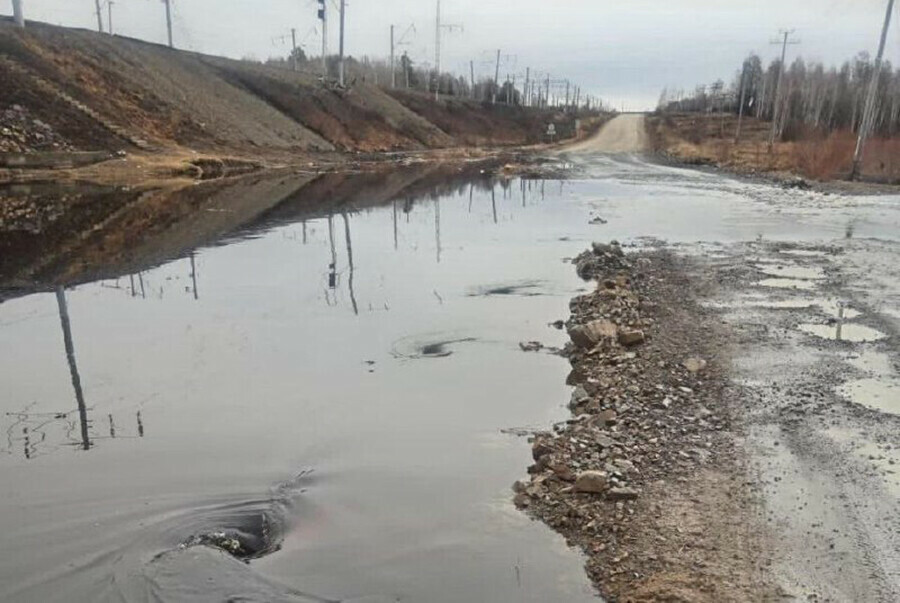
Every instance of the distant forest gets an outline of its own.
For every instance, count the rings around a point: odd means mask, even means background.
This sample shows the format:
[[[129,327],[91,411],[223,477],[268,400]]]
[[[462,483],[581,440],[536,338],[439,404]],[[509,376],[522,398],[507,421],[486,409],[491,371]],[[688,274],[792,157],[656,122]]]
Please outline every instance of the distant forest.
[[[841,66],[827,68],[820,63],[796,59],[784,73],[779,99],[774,98],[781,63],[777,58],[765,68],[759,56],[752,54],[746,59],[729,86],[721,79],[708,86],[701,85],[691,92],[664,90],[660,98],[658,109],[663,112],[739,112],[742,80],[744,87],[744,114],[768,121],[778,118],[778,138],[793,141],[812,130],[827,134],[839,130],[858,131],[864,110],[867,92],[876,68],[868,53],[861,53]],[[889,62],[884,62],[878,76],[878,91],[873,136],[890,137],[900,134],[900,70],[894,70]]]

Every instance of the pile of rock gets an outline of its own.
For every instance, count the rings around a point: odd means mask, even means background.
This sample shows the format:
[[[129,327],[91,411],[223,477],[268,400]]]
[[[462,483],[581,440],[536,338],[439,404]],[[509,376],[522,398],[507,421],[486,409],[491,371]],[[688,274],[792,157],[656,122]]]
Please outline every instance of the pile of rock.
[[[27,109],[20,105],[14,104],[4,110],[0,110],[0,152],[25,153],[30,153],[42,151],[72,151],[76,149],[70,144],[48,124],[31,116]]]
[[[575,388],[569,404],[573,417],[548,432],[535,435],[532,444],[534,464],[529,468],[530,479],[515,482],[515,503],[577,543],[593,558],[588,566],[597,581],[608,580],[610,574],[629,572],[622,560],[630,554],[623,536],[647,485],[682,475],[714,458],[718,442],[715,434],[725,428],[726,419],[707,408],[716,392],[703,380],[711,370],[693,348],[693,330],[668,321],[661,308],[677,289],[665,281],[666,267],[656,266],[652,253],[632,262],[615,242],[608,245],[598,244],[574,260],[580,276],[598,279],[596,291],[574,298],[570,305],[572,316],[566,325],[571,341],[563,351],[573,366],[567,382]]]

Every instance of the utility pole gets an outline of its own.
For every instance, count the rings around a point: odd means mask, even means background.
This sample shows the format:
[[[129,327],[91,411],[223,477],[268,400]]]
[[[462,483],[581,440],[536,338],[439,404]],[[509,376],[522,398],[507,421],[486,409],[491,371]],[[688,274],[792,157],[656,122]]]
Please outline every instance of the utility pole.
[[[102,11],[101,7],[100,0],[95,0],[95,11],[97,19],[98,29],[98,33],[104,33],[104,29],[102,19]]]
[[[293,71],[298,71],[297,60],[297,53],[296,32],[296,28],[291,28],[292,48],[292,67]]]
[[[546,78],[546,86],[545,103],[546,103],[548,107],[550,103],[550,75],[548,74]]]
[[[783,30],[779,33],[783,36],[781,59],[774,97],[773,119],[769,142],[769,151],[771,154],[779,129],[779,123],[782,117],[780,94],[785,70],[786,50],[790,37],[794,32],[794,30]]]
[[[171,7],[171,0],[163,0],[165,4],[166,10],[166,16],[168,39],[168,45],[170,48],[174,48],[172,30]]]
[[[523,104],[526,106],[530,105],[528,95],[529,95],[530,77],[530,67],[526,67],[526,77],[523,92]]]
[[[345,83],[344,62],[345,34],[345,12],[346,0],[340,0],[340,30],[339,53],[339,84],[343,87]]]
[[[874,125],[878,85],[880,77],[884,52],[894,6],[894,0],[889,0],[871,81],[869,87],[863,118],[859,132],[850,179],[854,180],[859,178],[866,140]]]
[[[322,73],[324,79],[328,76],[327,63],[327,0],[319,0],[318,17],[322,25]]]
[[[435,65],[436,74],[435,77],[435,101],[439,100],[441,69],[441,0],[436,0],[436,10]]]
[[[406,51],[404,51],[403,60],[404,69],[405,77],[405,86],[408,90],[410,86],[410,72],[409,74],[410,69],[408,55]]]
[[[390,27],[390,60],[391,82],[391,87],[392,89],[396,87],[395,66],[395,51],[394,36],[395,26],[392,24]]]
[[[112,8],[114,3],[113,0],[107,0],[108,16],[107,24],[109,35],[113,35]]]
[[[14,22],[18,27],[23,28],[25,27],[24,14],[22,3],[22,0],[12,0]]]
[[[439,100],[442,62],[442,46],[441,42],[442,30],[446,29],[449,31],[456,29],[462,29],[462,25],[452,24],[443,25],[441,15],[441,0],[436,0],[435,38],[435,101]]]
[[[497,85],[499,77],[499,68],[501,51],[498,48],[496,58],[495,76],[492,90],[492,104],[496,104],[497,90]]]
[[[474,100],[476,92],[476,87],[474,73],[474,61],[470,60],[470,74],[471,92],[471,96]]]
[[[739,143],[741,132],[743,116],[744,112],[746,88],[747,67],[746,62],[744,63],[741,78],[740,91],[739,110],[738,121],[734,141],[735,145]]]

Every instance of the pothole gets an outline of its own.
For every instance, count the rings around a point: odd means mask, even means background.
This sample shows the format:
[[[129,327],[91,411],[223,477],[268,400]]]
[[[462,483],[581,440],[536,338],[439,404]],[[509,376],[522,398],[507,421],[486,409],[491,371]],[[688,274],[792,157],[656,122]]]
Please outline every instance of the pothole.
[[[854,403],[879,411],[894,414],[900,414],[900,384],[895,380],[888,380],[873,378],[866,378],[847,382],[838,388],[838,394]]]
[[[783,289],[812,290],[816,288],[818,283],[812,280],[807,280],[788,278],[767,278],[756,283],[758,286]]]
[[[783,249],[778,252],[779,254],[792,256],[799,257],[822,257],[826,255],[825,251],[816,250],[796,249]]]
[[[820,268],[778,264],[768,265],[759,267],[759,271],[766,275],[774,277],[788,279],[811,280],[820,280],[825,278],[825,272]]]
[[[815,336],[826,339],[856,343],[862,343],[878,341],[886,338],[886,335],[882,332],[867,326],[851,323],[837,323],[832,325],[824,324],[808,324],[800,324],[798,328],[802,331]]]

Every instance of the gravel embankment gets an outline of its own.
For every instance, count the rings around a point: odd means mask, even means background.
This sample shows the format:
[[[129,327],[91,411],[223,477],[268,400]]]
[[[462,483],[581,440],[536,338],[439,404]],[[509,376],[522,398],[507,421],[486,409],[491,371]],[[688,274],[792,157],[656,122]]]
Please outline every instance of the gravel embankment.
[[[683,601],[764,600],[774,595],[765,570],[766,542],[741,455],[734,444],[741,431],[731,405],[733,398],[727,376],[729,335],[714,314],[697,304],[706,286],[689,280],[680,260],[662,249],[626,256],[618,244],[596,245],[575,260],[580,277],[598,280],[597,290],[572,300],[568,330],[572,341],[563,350],[573,366],[568,382],[575,387],[570,404],[574,418],[534,437],[530,478],[514,484],[516,504],[560,532],[588,555],[587,570],[607,601]]]

